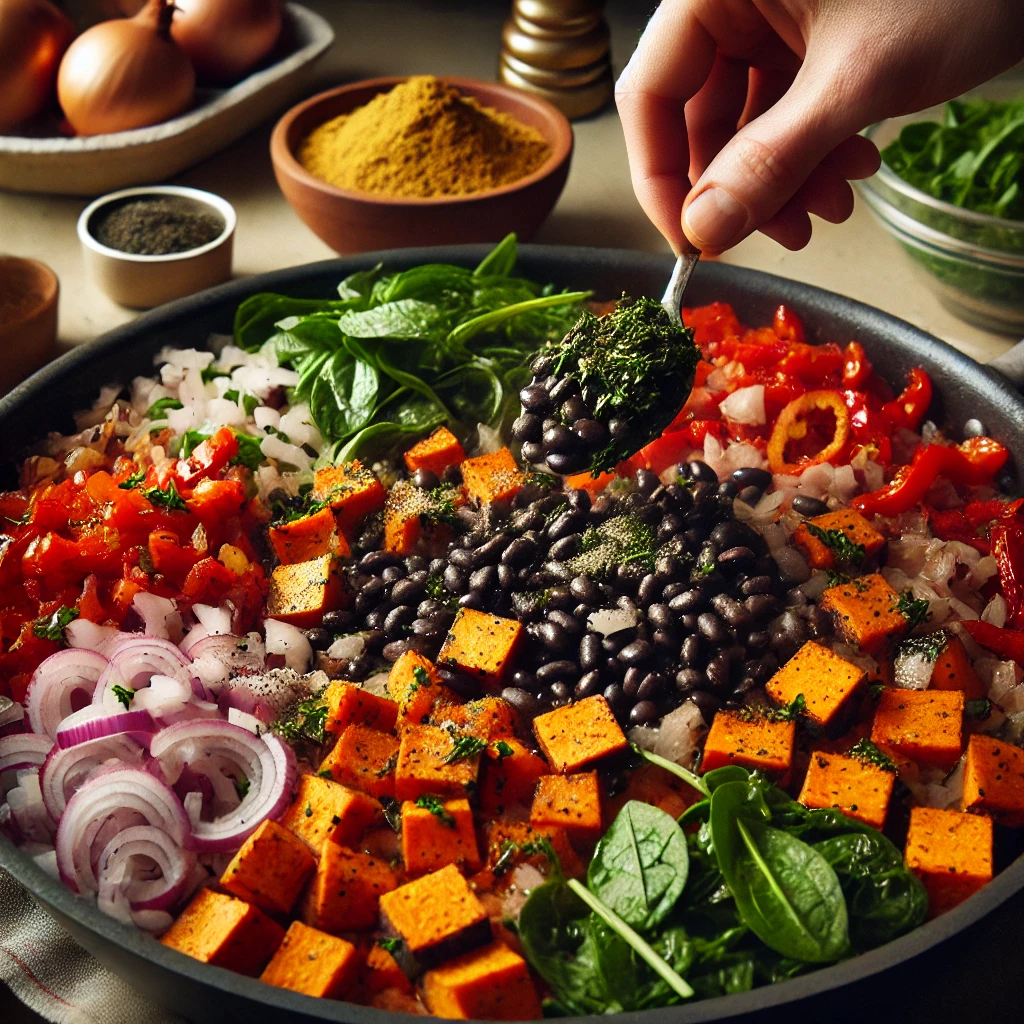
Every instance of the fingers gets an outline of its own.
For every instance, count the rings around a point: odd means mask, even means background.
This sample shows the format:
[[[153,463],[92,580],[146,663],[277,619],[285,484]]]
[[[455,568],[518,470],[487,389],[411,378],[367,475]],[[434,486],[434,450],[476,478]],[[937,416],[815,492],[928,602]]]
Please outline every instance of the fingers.
[[[689,147],[689,179],[695,183],[712,160],[734,135],[747,100],[748,86],[748,66],[746,62],[727,57],[719,51],[707,80],[697,93],[685,106],[686,131]]]
[[[846,180],[857,180],[869,177],[879,169],[882,157],[873,141],[861,135],[852,135],[840,143],[823,159],[822,164],[830,168]]]
[[[811,238],[812,226],[808,213],[797,199],[793,199],[788,202],[772,217],[760,225],[758,230],[786,248],[795,251],[807,245]]]
[[[793,199],[807,211],[831,223],[840,223],[849,218],[853,211],[854,201],[853,191],[845,178],[823,164],[812,170],[805,182],[798,189]]]

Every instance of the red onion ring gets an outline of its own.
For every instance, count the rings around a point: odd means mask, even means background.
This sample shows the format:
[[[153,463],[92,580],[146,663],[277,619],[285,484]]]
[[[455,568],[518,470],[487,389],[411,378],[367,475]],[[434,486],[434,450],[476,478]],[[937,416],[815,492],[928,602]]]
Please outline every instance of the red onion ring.
[[[120,888],[133,910],[166,910],[177,903],[190,879],[196,860],[196,854],[182,850],[162,829],[149,825],[130,827],[120,832],[107,843],[99,857],[97,874],[98,890],[102,897],[105,888],[112,883]],[[153,878],[144,877],[141,872],[146,869],[138,858],[148,858],[160,870],[160,876]]]
[[[141,764],[143,757],[143,748],[127,736],[114,735],[87,741],[66,749],[54,748],[47,756],[40,773],[40,782],[43,800],[49,813],[55,821],[59,821],[69,798],[96,771],[109,761],[118,761],[129,764]]]
[[[40,767],[53,746],[53,741],[49,736],[30,733],[20,733],[0,738],[0,772],[18,769]]]
[[[63,750],[85,742],[115,735],[129,733],[142,737],[146,737],[157,729],[150,712],[144,710],[107,713],[105,708],[95,705],[91,705],[69,716],[58,727],[56,737],[57,746]]]
[[[133,636],[117,646],[110,656],[110,663],[98,680],[93,696],[93,703],[104,706],[109,712],[116,712],[119,707],[118,699],[112,690],[115,685],[134,690],[147,686],[151,677],[158,674],[191,681],[193,675],[189,659],[172,642],[157,637]]]
[[[98,680],[108,664],[108,659],[99,653],[83,649],[68,648],[46,658],[33,673],[26,692],[25,705],[32,731],[55,738],[61,721],[73,712],[72,699],[76,692],[84,694],[88,700],[92,699]]]
[[[189,654],[193,664],[193,672],[203,683],[207,692],[216,693],[233,677],[261,673],[266,669],[262,646],[254,644],[252,640],[228,634],[218,634],[205,637],[190,647]]]

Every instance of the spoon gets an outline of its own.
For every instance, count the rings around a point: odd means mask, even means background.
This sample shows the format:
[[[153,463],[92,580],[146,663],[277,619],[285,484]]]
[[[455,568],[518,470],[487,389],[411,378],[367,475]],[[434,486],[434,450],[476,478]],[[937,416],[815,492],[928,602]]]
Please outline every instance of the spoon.
[[[701,255],[701,251],[693,246],[684,237],[684,246],[677,259],[662,299],[662,305],[672,320],[677,324],[681,324],[681,312],[683,296],[688,283]]]

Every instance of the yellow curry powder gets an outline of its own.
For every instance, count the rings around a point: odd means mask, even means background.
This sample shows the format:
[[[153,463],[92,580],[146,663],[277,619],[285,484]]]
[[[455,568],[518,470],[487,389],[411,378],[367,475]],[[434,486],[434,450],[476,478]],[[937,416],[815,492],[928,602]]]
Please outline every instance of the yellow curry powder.
[[[415,198],[463,195],[503,186],[533,173],[548,157],[551,149],[538,131],[505,114],[483,106],[432,76],[416,76],[375,97],[364,106],[316,127],[300,146],[299,161],[310,173],[334,186],[392,197]]]

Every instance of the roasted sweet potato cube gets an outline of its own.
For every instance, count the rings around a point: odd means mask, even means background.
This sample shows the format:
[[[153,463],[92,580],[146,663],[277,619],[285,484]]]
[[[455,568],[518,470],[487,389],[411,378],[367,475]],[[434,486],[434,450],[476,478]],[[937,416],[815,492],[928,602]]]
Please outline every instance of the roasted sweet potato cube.
[[[518,620],[500,617],[469,608],[461,608],[440,650],[438,662],[478,678],[486,684],[497,686],[512,666],[523,634],[523,626]]]
[[[928,892],[931,916],[936,916],[952,908],[983,887],[993,877],[993,829],[991,819],[982,815],[966,814],[953,810],[924,807],[912,807],[905,851],[906,864],[923,882]]]
[[[453,957],[486,944],[491,941],[491,929],[486,910],[455,865],[448,866],[399,887],[380,898],[380,923],[385,935],[402,940],[392,953],[409,979],[415,979],[425,970],[430,969]]]
[[[355,847],[382,809],[377,801],[364,793],[348,788],[322,775],[300,775],[295,798],[281,819],[281,825],[289,830],[311,850],[315,856],[319,856],[325,841]]]
[[[414,651],[407,651],[394,662],[387,679],[386,688],[390,698],[397,703],[397,724],[400,731],[409,726],[427,724],[435,705],[445,706],[459,702],[457,696],[443,684],[435,666],[429,659]]]
[[[432,717],[436,724],[450,723],[456,727],[458,731],[489,741],[504,737],[514,737],[517,713],[514,707],[500,697],[486,697],[463,704],[451,704],[436,709]]]
[[[435,522],[431,515],[435,507],[429,493],[407,481],[398,481],[389,490],[384,509],[384,550],[404,556],[413,553],[424,534],[431,535],[449,528]]]
[[[800,803],[812,808],[836,808],[846,815],[879,830],[883,828],[896,777],[894,773],[860,758],[817,751],[812,753],[802,789],[798,798]]]
[[[232,895],[251,903],[267,913],[284,916],[290,912],[306,880],[316,867],[316,858],[303,841],[285,827],[268,819],[262,822],[243,844],[226,868],[220,880],[221,886]]]
[[[807,716],[828,730],[840,726],[845,719],[866,677],[865,671],[819,644],[812,641],[807,643],[766,683],[766,691],[773,700],[782,705],[790,705],[800,694],[804,698]]]
[[[837,631],[843,640],[871,654],[878,654],[887,643],[901,637],[908,628],[907,619],[898,609],[899,596],[879,573],[859,577],[826,590],[820,599],[820,607],[831,614]]]
[[[312,495],[316,501],[327,501],[334,512],[339,530],[347,537],[351,537],[354,531],[365,517],[383,508],[386,497],[385,489],[374,473],[360,464],[357,459],[342,466],[316,470]]]
[[[871,558],[879,552],[885,543],[884,535],[874,528],[862,514],[853,509],[842,509],[814,517],[799,525],[793,535],[794,542],[803,550],[811,566],[820,569],[834,568],[836,562],[835,551],[816,534],[814,528],[823,531],[841,531],[853,544],[863,546],[866,557]]]
[[[599,760],[625,750],[629,745],[604,696],[596,695],[539,716],[533,720],[534,734],[542,751],[554,770],[563,773],[574,772]]]
[[[367,992],[373,994],[393,988],[409,994],[413,991],[411,984],[392,955],[378,943],[374,943],[367,954],[364,975],[364,985]]]
[[[393,890],[398,882],[389,865],[378,857],[333,843],[326,843],[319,864],[301,903],[301,916],[304,923],[328,932],[364,931],[375,927],[378,915],[378,902],[382,895]]]
[[[355,946],[344,939],[327,934],[297,921],[293,921],[278,949],[259,979],[268,984],[320,998],[342,999],[351,992],[358,979],[360,958]]]
[[[485,828],[486,848],[486,871],[491,875],[480,888],[492,888],[495,879],[508,878],[517,863],[529,863],[547,875],[551,867],[544,849],[546,842],[550,844],[560,863],[564,874],[568,877],[581,877],[586,869],[570,842],[566,831],[558,826],[546,826],[518,820],[499,819],[488,823]]]
[[[409,986],[411,990],[407,991],[394,987],[389,987],[372,994],[368,1003],[373,1008],[383,1010],[391,1014],[401,1013],[413,1016],[426,1015],[421,1002]]]
[[[977,700],[986,697],[986,688],[977,675],[960,639],[944,631],[946,640],[945,646],[936,659],[929,686],[934,690],[961,690],[964,694],[965,700]]]
[[[258,976],[284,938],[284,929],[254,905],[205,888],[199,890],[161,939],[161,943],[203,962],[252,976]]]
[[[1014,745],[980,734],[974,734],[969,738],[964,769],[962,807],[964,811],[984,812],[1000,824],[1015,827],[1024,826],[1024,750]]]
[[[517,740],[510,736],[494,740],[487,746],[482,763],[482,780],[480,788],[480,806],[485,815],[496,816],[518,804],[531,803],[537,779],[549,772],[547,763]]]
[[[795,737],[795,721],[776,721],[753,714],[719,711],[714,718],[705,743],[701,765],[704,772],[730,764],[737,764],[750,769],[759,769],[785,782],[792,765]]]
[[[462,463],[465,458],[464,450],[455,435],[445,426],[440,426],[428,437],[416,443],[404,455],[404,460],[410,475],[419,469],[429,470],[440,477],[448,467]]]
[[[376,798],[391,797],[395,796],[395,771],[400,743],[393,735],[363,725],[353,724],[346,729],[321,764],[320,772],[329,772],[333,780],[359,790]]]
[[[455,741],[449,732],[435,726],[410,726],[402,735],[395,775],[395,796],[399,801],[414,800],[421,796],[428,795],[450,798],[465,797],[475,790],[480,767],[480,753],[450,761],[455,752]]]
[[[360,724],[387,732],[394,729],[398,714],[398,706],[394,701],[369,692],[355,683],[336,679],[330,683],[324,694],[328,709],[324,725],[325,732],[338,736],[351,724]]]
[[[568,775],[546,775],[539,779],[530,812],[530,823],[538,827],[554,826],[563,828],[574,844],[586,845],[597,840],[601,833],[601,795],[596,770]]]
[[[299,563],[326,555],[334,555],[340,558],[348,558],[352,554],[346,539],[339,533],[332,509],[326,507],[312,515],[271,527],[268,532],[269,539],[280,563],[287,565]]]
[[[414,876],[437,870],[449,864],[455,864],[469,871],[477,871],[481,865],[471,809],[468,801],[464,798],[443,801],[435,797],[421,797],[418,802],[406,801],[401,810],[403,858],[407,874]]]
[[[463,480],[468,496],[482,504],[511,501],[523,486],[524,478],[510,450],[506,447],[493,453],[466,459],[461,465]]]
[[[423,979],[423,999],[430,1013],[437,1017],[455,1019],[512,1020],[517,1021],[540,1019],[542,1015],[540,1001],[525,960],[502,942],[496,941],[485,947],[463,955],[426,973]]]
[[[654,764],[645,763],[630,772],[625,789],[613,798],[605,801],[604,821],[613,821],[625,804],[632,799],[655,806],[677,819],[687,808],[699,800],[701,794],[677,776]]]
[[[881,748],[898,756],[924,765],[947,769],[952,767],[959,758],[963,747],[962,733],[964,706],[964,697],[962,691],[910,690],[886,687],[880,694],[872,725],[871,740]]]
[[[267,606],[267,617],[279,619],[303,628],[309,628],[319,625],[325,612],[345,607],[350,599],[351,592],[339,562],[333,555],[328,554],[307,561],[275,567],[272,571]]]

